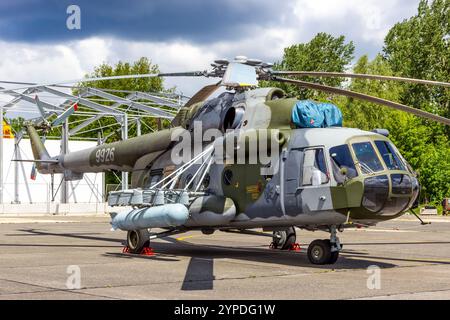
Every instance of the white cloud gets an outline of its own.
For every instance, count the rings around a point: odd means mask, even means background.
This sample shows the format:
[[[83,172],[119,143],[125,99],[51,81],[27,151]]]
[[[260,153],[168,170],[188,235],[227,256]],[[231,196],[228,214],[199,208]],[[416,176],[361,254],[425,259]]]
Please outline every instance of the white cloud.
[[[1,54],[0,61],[0,73],[2,80],[32,82],[37,81],[41,82],[52,81],[56,79],[67,79],[67,77],[81,76],[83,71],[79,63],[78,54],[67,46],[63,45],[34,45],[18,43],[4,42],[0,42],[0,50]]]
[[[381,50],[384,38],[391,27],[396,23],[415,14],[419,1],[405,0],[318,0],[311,1],[307,0],[297,0],[293,10],[294,15],[298,18],[299,30],[300,28],[299,37],[304,39],[305,35],[309,38],[319,31],[327,32],[336,35],[344,34],[348,40],[352,40],[356,43],[357,49],[357,53],[367,53],[372,57],[376,54],[375,50]]]
[[[296,42],[296,32],[294,29],[281,27],[277,28],[271,27],[269,28],[261,28],[254,30],[252,37],[241,39],[238,41],[219,41],[210,45],[210,47],[218,56],[231,59],[237,55],[244,55],[250,58],[260,59],[269,62],[273,62],[280,59],[282,56],[284,48]]]
[[[6,42],[0,42],[0,50],[1,54],[0,61],[0,80],[26,82],[32,82],[46,83],[58,80],[72,79],[83,76],[83,72],[77,52],[65,45],[30,45]],[[31,116],[36,115],[34,106],[26,102],[20,102],[18,105],[22,110],[26,111],[25,115]],[[5,104],[14,98],[4,94],[0,94],[0,103]],[[23,87],[22,85],[4,84],[0,83],[0,87],[11,88]],[[47,102],[54,103],[61,103],[63,99],[53,99]]]
[[[325,0],[316,0],[314,1],[298,1],[294,11],[295,15],[299,17],[300,22],[307,22],[311,20],[315,20],[327,23],[331,26],[337,21],[343,21],[347,22],[348,27],[357,27],[361,37],[366,40],[371,40],[381,42],[386,32],[383,23],[383,14],[385,6],[395,4],[395,1],[389,1],[387,4],[377,0],[365,0],[363,5],[361,0],[337,0],[332,2]]]
[[[54,45],[42,44],[0,42],[0,80],[11,80],[43,83],[82,77],[102,62],[115,63],[119,60],[132,61],[142,56],[148,57],[164,71],[205,70],[214,59],[225,57],[231,59],[238,54],[267,61],[276,61],[281,59],[284,47],[295,43],[309,41],[317,32],[324,31],[335,35],[344,34],[348,40],[353,40],[357,48],[357,55],[368,52],[371,57],[381,49],[384,37],[393,24],[415,14],[418,1],[402,0],[297,0],[291,12],[273,13],[283,15],[283,24],[278,26],[271,25],[265,27],[251,26],[251,37],[242,37],[237,34],[235,40],[223,41],[219,38],[211,43],[195,44],[180,40],[168,42],[150,42],[94,37],[87,39]],[[216,79],[198,79],[172,78],[165,81],[168,86],[175,85],[186,94],[191,95],[203,85]],[[208,32],[206,27],[204,32]]]
[[[110,49],[111,43],[111,39],[104,39],[96,37],[87,39],[69,43],[68,46],[72,52],[76,54],[79,64],[83,74],[89,71],[92,71],[93,67],[108,61],[113,53]]]

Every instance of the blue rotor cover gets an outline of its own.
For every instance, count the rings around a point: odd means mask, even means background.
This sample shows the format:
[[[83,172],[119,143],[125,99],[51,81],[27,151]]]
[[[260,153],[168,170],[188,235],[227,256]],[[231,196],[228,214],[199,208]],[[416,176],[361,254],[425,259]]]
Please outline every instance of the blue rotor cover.
[[[317,102],[310,100],[299,100],[294,106],[292,110],[292,120],[296,127],[301,128],[316,128],[333,127],[335,126],[342,127],[342,123],[343,119],[341,110],[335,105],[330,103],[325,103]]]

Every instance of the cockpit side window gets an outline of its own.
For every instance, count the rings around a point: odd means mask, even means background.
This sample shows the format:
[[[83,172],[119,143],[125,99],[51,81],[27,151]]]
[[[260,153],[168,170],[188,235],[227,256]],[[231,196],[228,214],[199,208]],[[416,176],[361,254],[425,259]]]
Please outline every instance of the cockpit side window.
[[[343,183],[347,179],[355,178],[358,174],[355,167],[348,145],[341,145],[330,148],[329,152],[332,162],[331,160],[333,170],[333,174],[335,179],[338,183]]]
[[[391,148],[396,155],[397,155],[400,160],[400,161],[406,169],[408,171],[411,173],[416,174],[411,166],[402,155],[396,147],[392,142],[390,142],[388,143]]]
[[[405,167],[399,156],[396,152],[391,144],[387,141],[377,140],[379,141],[375,141],[375,143],[388,169],[393,170],[405,170]]]
[[[369,174],[375,172],[381,171],[384,169],[375,151],[375,150],[370,142],[362,142],[358,143],[353,143],[352,146],[362,172],[365,174]]]
[[[311,185],[314,186],[318,185],[325,184],[329,181],[328,172],[325,160],[323,148],[316,148],[314,149],[308,149],[304,151],[303,170],[303,174],[302,185],[305,186]]]

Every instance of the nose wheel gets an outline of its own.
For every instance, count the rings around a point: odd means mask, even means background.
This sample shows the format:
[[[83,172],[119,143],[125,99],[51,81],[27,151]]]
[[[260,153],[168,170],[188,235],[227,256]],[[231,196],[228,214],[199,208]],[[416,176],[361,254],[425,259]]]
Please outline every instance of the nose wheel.
[[[309,261],[313,264],[319,265],[332,264],[336,263],[339,256],[339,251],[332,251],[332,246],[330,240],[325,239],[323,240],[313,240],[308,247],[308,253],[307,251]]]
[[[342,245],[340,244],[339,239],[336,235],[337,231],[335,225],[330,228],[330,239],[318,240],[313,240],[308,247],[307,253],[309,261],[313,264],[319,265],[332,264],[336,263],[339,257],[339,253],[342,249]]]

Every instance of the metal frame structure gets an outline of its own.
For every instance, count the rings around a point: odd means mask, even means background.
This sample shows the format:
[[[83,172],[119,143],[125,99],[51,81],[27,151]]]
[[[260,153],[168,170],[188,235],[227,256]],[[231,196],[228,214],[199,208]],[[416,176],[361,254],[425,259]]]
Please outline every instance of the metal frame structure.
[[[42,115],[38,118],[45,119],[55,114],[58,120],[56,127],[61,127],[61,153],[68,153],[68,142],[70,138],[87,132],[98,131],[98,143],[103,144],[115,133],[120,132],[122,141],[128,139],[129,129],[136,124],[137,135],[141,135],[142,124],[153,130],[142,122],[143,118],[156,118],[159,127],[162,119],[172,120],[179,108],[184,105],[188,98],[180,94],[104,89],[85,87],[78,88],[79,93],[75,95],[62,91],[61,88],[66,89],[76,88],[69,86],[33,86],[21,92],[17,90],[7,90],[1,87],[0,96],[12,96],[12,100],[6,101],[0,98],[0,156],[3,153],[3,113],[9,111],[20,113],[32,112]],[[117,123],[83,131],[83,129],[105,117],[113,117]],[[18,187],[20,162],[15,162],[14,171],[15,176],[14,197],[14,203],[20,203]],[[86,117],[69,122],[69,118],[72,113],[67,111],[75,104],[83,107],[88,110],[77,112],[73,115]],[[61,203],[68,203],[68,181],[62,181],[61,186]],[[19,144],[22,138],[22,133],[15,132],[15,143],[16,149],[15,154],[16,160],[21,158]],[[0,157],[0,205],[3,201],[3,156]],[[122,190],[128,189],[128,173],[123,172],[121,179]],[[105,136],[102,130],[116,125],[120,127]],[[23,101],[31,103],[33,108],[27,108],[18,104]],[[61,103],[50,103],[49,99],[66,99]],[[69,124],[76,124],[76,126],[69,130]],[[118,96],[117,93],[127,94],[125,97]],[[22,174],[25,174],[22,165]]]

